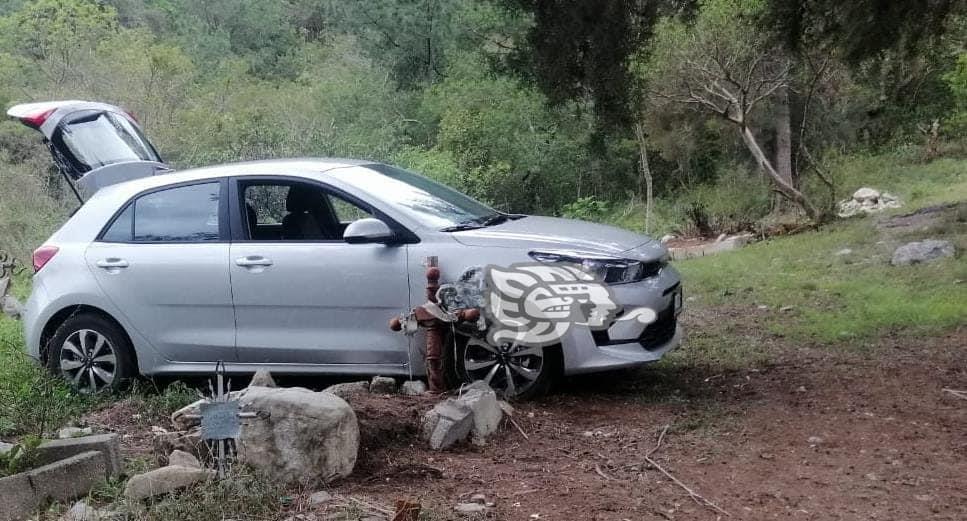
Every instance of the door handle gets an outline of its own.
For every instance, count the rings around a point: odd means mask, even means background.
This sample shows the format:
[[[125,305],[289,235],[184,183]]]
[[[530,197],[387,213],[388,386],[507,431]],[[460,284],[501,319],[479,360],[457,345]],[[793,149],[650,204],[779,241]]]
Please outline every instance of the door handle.
[[[96,264],[98,267],[106,269],[126,268],[130,265],[126,260],[118,258],[108,258],[97,261]]]
[[[247,256],[243,257],[240,257],[235,260],[236,265],[243,267],[267,267],[272,265],[273,263],[270,259],[260,256]]]

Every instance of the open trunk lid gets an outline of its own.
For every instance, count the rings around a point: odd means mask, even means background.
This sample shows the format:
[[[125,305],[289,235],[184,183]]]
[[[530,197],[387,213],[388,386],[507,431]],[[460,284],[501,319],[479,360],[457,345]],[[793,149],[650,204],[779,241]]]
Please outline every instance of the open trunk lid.
[[[143,134],[138,123],[133,116],[118,107],[102,103],[70,100],[20,104],[10,108],[6,114],[43,134],[44,140],[51,152],[55,165],[76,189],[82,200],[105,186],[170,171],[153,146]]]

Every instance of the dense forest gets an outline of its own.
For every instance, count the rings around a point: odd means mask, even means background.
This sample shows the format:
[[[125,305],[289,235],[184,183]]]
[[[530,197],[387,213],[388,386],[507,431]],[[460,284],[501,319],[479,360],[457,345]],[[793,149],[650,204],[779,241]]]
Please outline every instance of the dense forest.
[[[229,161],[298,156],[360,157],[399,164],[437,178],[503,210],[608,220],[657,234],[667,232],[712,234],[749,228],[766,216],[785,215],[821,223],[851,187],[843,158],[892,151],[918,162],[967,153],[967,8],[958,0],[587,0],[409,0],[393,1],[333,0],[0,0],[0,105],[48,99],[91,99],[119,104],[138,118],[166,160],[181,168]],[[7,120],[0,125],[0,246],[24,258],[76,204],[53,170],[37,134]]]

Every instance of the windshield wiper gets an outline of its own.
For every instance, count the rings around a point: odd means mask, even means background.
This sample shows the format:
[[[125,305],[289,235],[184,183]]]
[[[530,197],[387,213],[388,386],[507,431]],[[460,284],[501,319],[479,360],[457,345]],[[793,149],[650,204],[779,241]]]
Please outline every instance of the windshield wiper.
[[[483,228],[485,225],[480,223],[477,219],[473,219],[464,221],[454,225],[446,227],[440,229],[441,232],[453,232],[477,229]]]
[[[488,216],[482,217],[476,221],[485,226],[490,226],[502,223],[511,218],[508,214],[499,213],[495,213]]]

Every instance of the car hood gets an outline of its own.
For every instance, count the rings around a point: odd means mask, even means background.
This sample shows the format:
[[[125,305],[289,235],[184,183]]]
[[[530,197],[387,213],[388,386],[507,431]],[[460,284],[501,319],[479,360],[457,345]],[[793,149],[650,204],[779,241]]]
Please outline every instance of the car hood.
[[[647,236],[611,226],[577,220],[535,216],[528,216],[517,220],[510,220],[498,225],[472,230],[454,232],[450,233],[458,242],[470,246],[568,250],[615,255],[633,250],[651,249],[640,247],[653,243],[658,247],[653,256],[660,255],[660,244]]]

